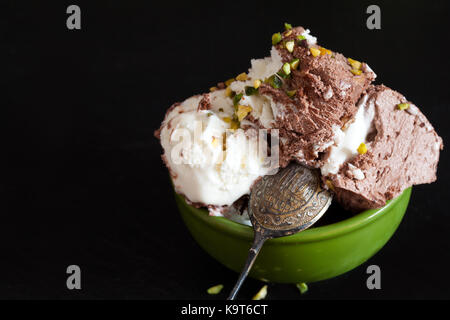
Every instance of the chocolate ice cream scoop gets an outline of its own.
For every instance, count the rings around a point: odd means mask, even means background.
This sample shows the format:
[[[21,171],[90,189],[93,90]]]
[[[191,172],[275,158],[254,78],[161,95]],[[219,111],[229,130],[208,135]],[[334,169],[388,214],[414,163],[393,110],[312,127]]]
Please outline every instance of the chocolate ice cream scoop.
[[[273,175],[268,175],[261,179],[253,188],[250,196],[248,213],[255,233],[253,245],[250,249],[246,263],[240,276],[228,299],[233,300],[250,270],[265,240],[294,234],[310,227],[325,213],[331,203],[332,197],[331,193],[321,187],[320,175],[317,170],[312,170],[297,164],[293,163]]]

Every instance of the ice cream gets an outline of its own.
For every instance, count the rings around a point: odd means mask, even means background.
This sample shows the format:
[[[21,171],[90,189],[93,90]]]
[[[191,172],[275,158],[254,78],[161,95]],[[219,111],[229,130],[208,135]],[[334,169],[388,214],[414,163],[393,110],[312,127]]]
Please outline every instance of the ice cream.
[[[295,27],[273,35],[270,56],[260,59],[253,59],[249,70],[228,81],[218,83],[210,92],[192,97],[169,108],[160,129],[156,132],[164,150],[163,159],[168,168],[176,190],[194,205],[208,207],[211,214],[226,214],[235,211],[245,211],[246,198],[255,182],[265,175],[274,173],[274,166],[285,166],[292,161],[320,170],[325,186],[335,192],[337,201],[350,211],[357,211],[381,206],[411,185],[435,181],[439,152],[443,148],[442,140],[419,109],[400,94],[384,86],[371,85],[377,76],[368,65],[319,46],[315,37],[302,27]],[[261,152],[261,145],[271,148],[269,153]]]
[[[343,128],[335,125],[333,129],[334,134],[333,143],[328,150],[327,155],[320,168],[322,176],[326,176],[332,174],[337,174],[341,166],[346,162],[358,155],[358,148],[362,143],[366,143],[369,136],[375,129],[373,125],[373,121],[375,113],[375,109],[373,104],[367,104],[367,99],[368,95],[364,95],[358,104],[358,109],[353,120],[347,127]],[[358,171],[354,177],[361,177],[361,175]]]
[[[163,159],[169,169],[176,191],[184,195],[188,201],[199,206],[208,206],[211,212],[217,215],[221,212],[220,208],[230,206],[241,197],[250,192],[250,188],[257,178],[269,173],[271,168],[268,157],[261,156],[258,152],[258,132],[250,126],[245,130],[229,130],[233,124],[232,118],[235,111],[232,100],[226,96],[225,90],[218,90],[214,92],[192,97],[181,103],[173,105],[167,113],[158,135],[164,150]]]
[[[285,165],[293,159],[313,167],[320,167],[322,153],[335,142],[336,127],[341,127],[355,116],[357,109],[356,104],[364,91],[375,78],[375,74],[366,64],[346,58],[341,54],[333,52],[305,39],[305,31],[301,26],[284,32],[281,41],[275,45],[282,58],[283,63],[293,64],[293,62],[298,61],[298,66],[290,70],[289,78],[284,79],[282,91],[266,83],[260,90],[261,95],[271,97],[275,103],[275,109],[276,127],[280,129],[281,143],[281,164]],[[285,45],[293,40],[295,44],[292,49]]]
[[[386,201],[397,196],[406,188],[412,185],[430,183],[436,180],[436,174],[440,151],[443,147],[442,139],[438,136],[432,126],[426,118],[413,103],[407,101],[403,95],[384,86],[371,86],[365,95],[361,98],[373,114],[373,131],[369,138],[366,138],[367,152],[363,154],[359,154],[339,167],[339,171],[326,177],[332,183],[338,201],[347,209],[354,211],[383,206]]]

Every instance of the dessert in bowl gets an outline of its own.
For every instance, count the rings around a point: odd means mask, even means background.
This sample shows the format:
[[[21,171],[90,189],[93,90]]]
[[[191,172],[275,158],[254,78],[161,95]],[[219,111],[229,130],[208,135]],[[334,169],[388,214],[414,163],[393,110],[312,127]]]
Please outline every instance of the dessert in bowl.
[[[260,59],[252,59],[250,69],[234,78],[217,84],[207,93],[196,95],[170,107],[161,126],[154,134],[160,139],[164,151],[162,158],[168,169],[177,195],[177,201],[184,220],[194,237],[212,256],[236,271],[241,268],[252,236],[248,214],[248,197],[257,181],[267,175],[275,174],[279,168],[294,162],[320,172],[323,187],[333,192],[336,211],[330,209],[324,217],[335,215],[337,209],[353,216],[308,230],[296,235],[267,242],[252,272],[254,277],[280,282],[313,281],[328,278],[351,269],[363,262],[383,246],[396,229],[406,209],[412,185],[435,182],[439,154],[444,144],[428,120],[415,104],[409,101],[401,94],[383,85],[373,85],[376,75],[368,65],[318,45],[315,37],[302,27],[293,28],[286,23],[286,31],[273,34],[270,56]]]

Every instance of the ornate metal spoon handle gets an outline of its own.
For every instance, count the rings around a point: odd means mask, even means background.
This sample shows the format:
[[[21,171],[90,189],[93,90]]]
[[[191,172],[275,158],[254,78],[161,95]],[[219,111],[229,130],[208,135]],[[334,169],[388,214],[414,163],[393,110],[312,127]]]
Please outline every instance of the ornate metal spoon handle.
[[[227,300],[234,300],[234,299],[242,284],[246,278],[258,255],[264,243],[268,238],[268,237],[256,231],[253,243],[250,249],[246,262],[242,271],[236,283]]]

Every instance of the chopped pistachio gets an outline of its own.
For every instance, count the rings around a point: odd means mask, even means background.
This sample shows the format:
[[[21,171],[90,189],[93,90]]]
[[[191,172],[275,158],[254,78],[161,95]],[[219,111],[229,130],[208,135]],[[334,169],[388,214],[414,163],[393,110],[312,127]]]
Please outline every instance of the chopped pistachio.
[[[368,150],[366,145],[364,144],[366,143],[361,143],[359,147],[357,149],[358,153],[361,154],[365,154],[367,151]]]
[[[297,283],[296,286],[299,290],[301,294],[303,294],[307,292],[308,291],[308,287],[307,284],[302,282],[303,283]]]
[[[289,30],[292,29],[292,25],[288,23],[284,23],[285,30]]]
[[[401,103],[397,105],[397,108],[400,110],[405,110],[409,108],[410,104],[408,103]]]
[[[237,119],[239,122],[243,120],[252,110],[253,109],[249,106],[238,105],[238,110],[236,112]]]
[[[290,60],[290,65],[291,69],[296,70],[298,68],[299,64],[299,60],[297,57],[295,60],[294,58],[291,62]]]
[[[226,117],[222,118],[223,121],[227,123],[231,123],[231,120],[233,120],[229,117]]]
[[[291,72],[291,67],[289,63],[284,63],[283,67],[282,68],[283,72],[287,75],[289,75]]]
[[[352,69],[351,72],[355,75],[361,75],[362,73],[362,71],[360,70]]]
[[[258,89],[261,84],[261,80],[258,79],[254,81],[254,88],[257,89]]]
[[[284,33],[285,38],[286,37],[290,36],[292,34],[292,30],[290,30]]]
[[[233,119],[231,122],[230,129],[235,130],[239,128],[240,124],[237,120]]]
[[[331,51],[325,48],[321,47],[320,48],[320,53],[321,55],[325,55],[327,54],[331,55],[332,53]]]
[[[245,95],[250,96],[258,93],[258,89],[253,88],[255,87],[250,86],[246,86],[245,89]]]
[[[236,80],[234,78],[230,78],[232,79],[227,79],[229,80],[225,81],[225,85],[228,86],[232,84],[230,83],[232,83]]]
[[[246,73],[243,73],[239,74],[236,78],[236,80],[240,81],[244,81],[248,79],[247,75]]]
[[[358,70],[362,69],[361,68],[361,64],[362,66],[361,62],[358,61],[350,58],[347,58],[348,62],[349,62],[353,69]]]
[[[233,99],[233,104],[236,106],[239,102],[241,99],[243,95],[243,93],[239,93],[241,94],[236,94]]]
[[[215,294],[219,294],[223,288],[224,287],[223,284],[219,284],[219,285],[214,286],[208,289],[207,288],[207,293],[212,295]]]
[[[213,92],[217,90],[218,88],[214,86],[209,89],[211,93],[212,92]]]
[[[293,52],[295,44],[295,42],[293,41],[287,41],[285,44],[286,49],[290,52]]]
[[[326,184],[330,190],[335,191],[335,188],[331,180],[327,179],[326,182]]]
[[[289,75],[284,72],[282,68],[280,71],[275,74],[279,76],[278,77],[285,79],[289,78]]]
[[[265,285],[257,292],[259,293],[256,293],[252,299],[253,300],[260,300],[264,299],[267,295],[267,285]]]
[[[319,56],[321,52],[320,51],[319,49],[315,48],[310,48],[310,51],[313,56],[314,57],[315,57]]]
[[[302,35],[298,35],[297,38],[299,41],[306,40],[306,37]]]
[[[233,90],[232,92],[231,87],[228,86],[225,90],[225,95],[228,97],[232,97],[233,95]]]
[[[277,76],[276,75],[272,75],[269,79],[269,81],[268,81],[271,86],[276,89],[280,88],[282,85],[283,84],[281,79]]]
[[[282,39],[281,33],[276,33],[272,35],[272,45],[275,45],[279,43]]]
[[[288,90],[290,91],[286,91],[286,93],[289,97],[293,97],[296,93],[296,90]]]

